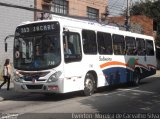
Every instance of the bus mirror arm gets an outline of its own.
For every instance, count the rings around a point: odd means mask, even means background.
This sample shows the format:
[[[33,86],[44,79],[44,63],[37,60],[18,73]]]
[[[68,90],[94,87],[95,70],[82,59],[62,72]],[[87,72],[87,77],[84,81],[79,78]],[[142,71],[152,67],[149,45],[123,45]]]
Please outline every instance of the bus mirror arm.
[[[6,36],[4,40],[5,46],[5,52],[7,52],[8,46],[7,42],[6,42],[8,38],[13,37],[15,36],[13,35],[9,35],[7,36]]]
[[[5,52],[7,52],[7,45],[8,45],[6,41],[5,43]]]

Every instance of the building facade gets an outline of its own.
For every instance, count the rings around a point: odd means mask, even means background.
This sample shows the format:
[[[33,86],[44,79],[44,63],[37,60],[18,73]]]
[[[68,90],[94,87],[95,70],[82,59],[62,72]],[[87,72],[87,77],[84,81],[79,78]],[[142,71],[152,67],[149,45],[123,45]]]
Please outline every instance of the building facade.
[[[2,67],[6,58],[7,58],[11,59],[11,63],[12,63],[13,55],[13,38],[11,38],[7,39],[8,46],[8,50],[9,51],[5,52],[5,48],[4,41],[5,37],[9,35],[13,35],[17,26],[18,25],[25,21],[33,21],[34,19],[34,13],[33,11],[29,11],[17,8],[10,7],[4,6],[0,6],[0,12],[1,10],[0,17],[0,46],[1,50],[0,55],[0,72],[2,69]],[[12,5],[24,6],[26,7],[33,8],[34,6],[34,0],[0,0],[1,3],[4,3]]]
[[[36,0],[36,8],[39,9],[52,11],[52,12],[64,15],[73,16],[85,17],[93,19],[97,19],[100,20],[105,18],[107,12],[107,8],[108,4],[107,0]],[[36,20],[42,17],[40,12],[37,12],[36,15]]]
[[[151,36],[155,36],[155,33],[153,27],[153,19],[150,18],[142,15],[139,15],[135,16],[131,16],[129,20],[129,28],[131,32],[133,32],[147,35]],[[125,27],[125,17],[123,16],[119,16],[117,17],[109,17],[108,20],[108,24],[114,25],[120,27],[121,30],[126,30]]]

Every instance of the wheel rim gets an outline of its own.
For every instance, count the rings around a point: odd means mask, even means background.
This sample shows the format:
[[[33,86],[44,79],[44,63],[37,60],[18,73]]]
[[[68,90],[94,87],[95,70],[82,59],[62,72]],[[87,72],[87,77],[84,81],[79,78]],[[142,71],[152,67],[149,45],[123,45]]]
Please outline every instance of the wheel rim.
[[[138,72],[135,72],[135,76],[134,83],[137,85],[139,85],[139,81],[140,81]]]
[[[135,80],[135,83],[138,84],[139,84],[139,80],[138,75]]]
[[[92,92],[93,88],[93,81],[90,79],[86,79],[86,82],[85,85],[86,83],[85,87],[90,91],[88,92]]]
[[[89,76],[88,76],[85,81],[85,85],[84,92],[86,96],[91,96],[94,92],[94,84],[93,79]]]

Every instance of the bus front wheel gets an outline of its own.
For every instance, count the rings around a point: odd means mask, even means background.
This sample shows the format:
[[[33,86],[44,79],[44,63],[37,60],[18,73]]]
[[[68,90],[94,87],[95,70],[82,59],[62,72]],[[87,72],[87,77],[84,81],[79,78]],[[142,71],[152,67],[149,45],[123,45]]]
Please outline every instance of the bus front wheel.
[[[94,93],[95,89],[95,83],[94,76],[92,74],[88,73],[85,78],[84,87],[84,93],[86,96],[90,96]]]

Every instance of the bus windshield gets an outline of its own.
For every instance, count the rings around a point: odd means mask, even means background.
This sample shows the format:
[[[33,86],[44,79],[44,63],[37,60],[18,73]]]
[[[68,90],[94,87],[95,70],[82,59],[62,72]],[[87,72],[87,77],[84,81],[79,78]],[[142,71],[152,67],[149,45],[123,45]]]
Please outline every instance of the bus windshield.
[[[39,24],[34,24],[22,26],[18,28],[17,27],[14,43],[14,66],[16,69],[27,70],[39,70],[53,68],[59,65],[61,60],[60,49],[60,43],[59,28],[56,23],[42,23],[44,24],[37,23]]]

